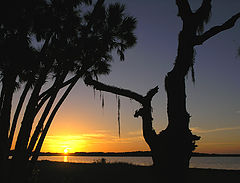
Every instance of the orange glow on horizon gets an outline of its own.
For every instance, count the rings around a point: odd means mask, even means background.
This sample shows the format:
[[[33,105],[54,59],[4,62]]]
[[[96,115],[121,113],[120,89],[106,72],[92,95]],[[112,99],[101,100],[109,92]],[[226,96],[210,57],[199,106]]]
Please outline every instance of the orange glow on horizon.
[[[47,136],[43,145],[42,152],[52,152],[68,154],[69,153],[82,151],[84,149],[85,141],[85,140],[80,137],[82,136]]]
[[[66,155],[70,153],[81,152],[116,152],[137,151],[145,151],[149,150],[148,147],[145,142],[141,136],[125,137],[121,137],[120,139],[117,135],[115,136],[110,134],[104,133],[95,133],[91,134],[87,134],[67,136],[47,136],[43,145],[42,152],[63,153]]]
[[[69,153],[82,152],[120,152],[141,151],[148,151],[150,150],[147,145],[142,136],[135,136],[129,137],[129,136],[118,138],[118,135],[114,136],[110,134],[104,133],[106,134],[86,134],[71,136],[47,136],[45,141],[43,145],[42,152],[63,153],[66,157]],[[218,144],[214,142],[210,143],[203,140],[197,143],[199,145],[196,150],[196,152],[209,153],[239,153],[239,145],[233,144]]]
[[[142,130],[139,122],[137,127],[130,125],[137,124],[137,120],[127,119],[128,123],[126,125],[130,126],[127,130],[124,126],[121,130],[121,138],[119,138],[116,124],[112,125],[113,124],[107,121],[114,121],[110,117],[110,115],[106,115],[107,111],[104,111],[105,115],[102,115],[102,111],[100,109],[101,115],[90,115],[90,118],[86,117],[87,113],[81,113],[81,120],[75,120],[78,118],[68,111],[63,115],[60,113],[51,127],[42,147],[41,152],[62,153],[67,149],[68,153],[83,152],[118,152],[141,151],[148,151],[150,150],[142,135]],[[240,130],[240,127],[233,131],[233,128],[201,129],[203,128],[192,127],[193,133],[197,134],[201,136],[201,140],[197,142],[198,147],[196,148],[196,152],[216,153],[233,153],[237,154],[240,153],[239,138],[233,133],[228,133],[231,131],[236,132],[234,131]]]

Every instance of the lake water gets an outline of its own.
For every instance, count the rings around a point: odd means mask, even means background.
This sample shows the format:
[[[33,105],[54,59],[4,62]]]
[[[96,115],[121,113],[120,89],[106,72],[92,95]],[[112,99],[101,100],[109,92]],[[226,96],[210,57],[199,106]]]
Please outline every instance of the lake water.
[[[90,163],[100,161],[102,158],[106,159],[106,162],[124,162],[139,165],[147,166],[151,166],[152,165],[152,161],[151,157],[112,157],[92,156],[41,156],[37,159],[39,160],[43,160],[56,161],[63,162],[84,163]],[[192,157],[190,163],[190,167],[193,168],[204,168],[221,169],[236,170],[240,170],[240,157]]]

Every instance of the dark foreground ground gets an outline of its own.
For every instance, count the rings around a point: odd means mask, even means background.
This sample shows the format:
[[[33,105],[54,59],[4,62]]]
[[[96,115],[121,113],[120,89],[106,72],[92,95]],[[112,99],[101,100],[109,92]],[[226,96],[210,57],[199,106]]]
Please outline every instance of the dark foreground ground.
[[[115,163],[111,164],[102,162],[89,164],[67,163],[60,162],[40,161],[37,165],[33,182],[44,183],[150,183],[161,182],[166,183],[160,178],[162,177],[161,172],[154,171],[153,167],[141,166],[137,166],[128,164],[120,163]],[[236,183],[240,182],[240,171],[232,170],[225,170],[203,169],[190,169],[187,178],[185,182],[198,183]],[[175,177],[174,172],[171,176],[169,177]],[[176,176],[176,181],[173,182],[179,182]]]

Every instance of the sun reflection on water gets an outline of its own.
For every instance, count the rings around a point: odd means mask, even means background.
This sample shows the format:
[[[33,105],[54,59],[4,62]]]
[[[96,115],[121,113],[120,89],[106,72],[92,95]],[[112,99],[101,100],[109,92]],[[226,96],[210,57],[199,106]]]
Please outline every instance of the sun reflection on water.
[[[68,156],[64,156],[64,162],[68,162]]]

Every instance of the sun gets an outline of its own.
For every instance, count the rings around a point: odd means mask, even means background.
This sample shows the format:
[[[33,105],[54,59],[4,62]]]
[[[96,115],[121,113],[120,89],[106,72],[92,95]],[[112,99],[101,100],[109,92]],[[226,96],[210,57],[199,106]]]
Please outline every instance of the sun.
[[[68,148],[65,148],[64,150],[64,154],[68,154]]]

